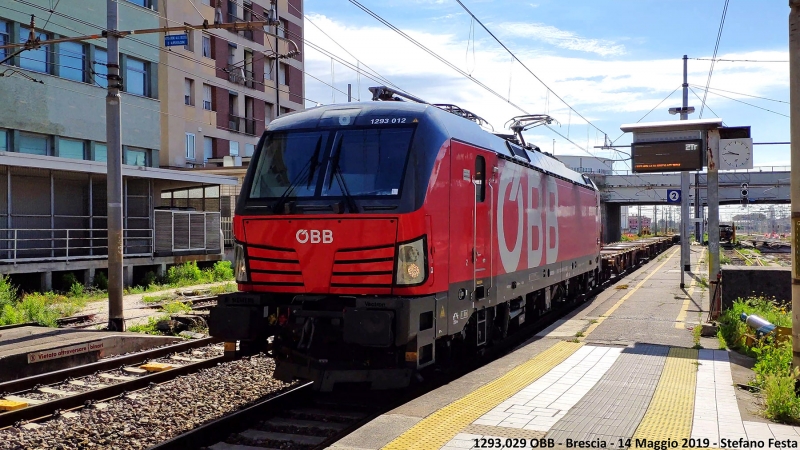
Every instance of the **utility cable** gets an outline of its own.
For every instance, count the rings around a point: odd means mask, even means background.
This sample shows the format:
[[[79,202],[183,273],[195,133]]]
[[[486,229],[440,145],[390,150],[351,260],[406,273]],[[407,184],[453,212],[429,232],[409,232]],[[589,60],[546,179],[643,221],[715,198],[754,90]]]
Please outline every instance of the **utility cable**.
[[[677,87],[669,94],[663,99],[655,106],[643,116],[638,120],[635,122],[637,123],[641,122],[643,120],[651,113],[655,110],[668,99],[679,89],[683,86],[680,85]],[[611,142],[612,145],[619,139],[627,133],[623,132],[622,134],[612,141]]]
[[[715,91],[719,91],[739,95],[760,99],[787,104],[791,102],[774,99],[763,97],[747,94],[731,91],[715,88],[709,87],[708,90],[712,92]],[[690,84],[690,86],[698,87],[700,90],[704,87]]]
[[[461,0],[456,0],[461,6],[482,28],[518,62],[538,81],[571,110],[593,127],[599,131],[605,133],[604,131],[600,129],[587,119],[571,106],[561,97],[554,91],[530,69],[504,44],[462,3]]]
[[[701,101],[702,104],[703,102],[703,101],[698,95],[692,87],[690,84],[689,89],[697,99]],[[715,112],[706,104],[705,106],[718,118],[721,117]],[[723,122],[723,126],[725,126],[724,120]]]
[[[788,118],[790,117],[789,115],[773,111],[741,100],[731,97],[715,92],[706,89],[706,92],[732,100],[759,109]],[[698,87],[699,90],[704,88]]]
[[[705,102],[708,93],[708,89],[710,85],[710,81],[712,76],[721,37],[729,3],[729,0],[726,0],[724,6],[721,18],[717,36],[710,67],[707,79],[706,87],[704,91],[704,95],[699,116],[699,118],[702,118]]]

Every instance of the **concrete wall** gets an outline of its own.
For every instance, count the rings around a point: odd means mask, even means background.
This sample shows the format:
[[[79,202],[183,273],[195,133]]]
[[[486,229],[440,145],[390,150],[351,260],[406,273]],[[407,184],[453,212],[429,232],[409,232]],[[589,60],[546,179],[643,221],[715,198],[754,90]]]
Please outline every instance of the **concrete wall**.
[[[770,298],[774,297],[780,302],[791,302],[791,267],[724,266],[722,268],[722,301],[723,309],[730,308],[736,299],[752,296],[764,296]]]

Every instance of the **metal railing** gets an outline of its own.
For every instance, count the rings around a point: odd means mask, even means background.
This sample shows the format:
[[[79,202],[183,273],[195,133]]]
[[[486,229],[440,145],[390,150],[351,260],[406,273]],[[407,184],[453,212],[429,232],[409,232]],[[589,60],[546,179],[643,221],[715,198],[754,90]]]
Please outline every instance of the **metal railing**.
[[[230,82],[246,86],[250,88],[254,88],[254,72],[251,70],[247,70],[241,66],[232,64],[228,64],[226,71],[228,74],[228,78]]]
[[[242,132],[246,134],[252,135],[256,135],[256,123],[254,118],[248,117],[242,117],[231,114],[229,114],[229,130],[237,132]]]
[[[221,217],[221,227],[223,234],[224,246],[227,248],[232,248],[234,243],[234,238],[232,225],[233,217]]]
[[[214,212],[176,211],[172,210],[155,210],[155,236],[154,253],[199,252],[211,252],[220,253],[222,249],[222,244],[220,220],[220,212]]]
[[[65,261],[83,259],[96,259],[108,257],[107,230],[103,229],[0,229],[0,262],[9,263],[14,263],[42,261]],[[153,252],[153,229],[125,229],[123,237],[123,251],[126,256],[150,256]]]

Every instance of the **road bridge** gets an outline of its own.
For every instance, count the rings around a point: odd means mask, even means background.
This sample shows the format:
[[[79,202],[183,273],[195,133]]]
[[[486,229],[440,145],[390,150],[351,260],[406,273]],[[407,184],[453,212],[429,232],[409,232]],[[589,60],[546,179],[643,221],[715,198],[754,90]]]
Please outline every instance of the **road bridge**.
[[[650,205],[667,204],[667,189],[680,189],[680,173],[658,173],[640,174],[615,171],[603,174],[593,173],[588,174],[600,188],[604,229],[604,241],[609,242],[619,239],[620,227],[620,205]],[[742,204],[741,186],[745,182],[748,186],[747,203],[790,203],[790,167],[756,167],[751,170],[719,172],[719,192],[720,204]],[[681,194],[688,195],[691,204],[695,205],[695,194],[699,188],[699,201],[702,206],[707,206],[707,177],[705,172],[692,174],[690,192]]]

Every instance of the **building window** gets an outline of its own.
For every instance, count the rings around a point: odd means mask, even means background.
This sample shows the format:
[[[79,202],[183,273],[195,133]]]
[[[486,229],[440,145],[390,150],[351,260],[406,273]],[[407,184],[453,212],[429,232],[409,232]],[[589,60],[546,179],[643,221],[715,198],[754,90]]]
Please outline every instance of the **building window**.
[[[288,85],[287,81],[286,66],[284,63],[279,62],[278,79],[279,84],[284,85]]]
[[[28,50],[20,54],[20,67],[26,69],[38,72],[49,73],[49,68],[52,63],[50,53],[50,45],[46,45],[34,50]],[[28,28],[20,27],[20,43],[28,42],[30,33]],[[44,33],[37,33],[36,36],[43,41],[48,39],[48,36]]]
[[[193,51],[193,32],[192,30],[188,30],[186,31],[187,39],[187,43],[183,48],[188,51]]]
[[[274,117],[274,105],[268,102],[265,102],[265,126],[269,124],[272,120]]]
[[[239,143],[234,141],[230,141],[229,144],[229,154],[232,156],[238,156],[239,154]]]
[[[284,107],[280,107],[280,115],[284,115],[289,113],[293,111],[288,108]]]
[[[0,46],[10,44],[10,24],[4,21],[0,21]],[[0,48],[0,60],[4,60],[9,54],[9,49],[4,49]]]
[[[19,152],[22,153],[38,155],[47,155],[51,154],[50,150],[51,146],[50,141],[50,137],[45,135],[21,132],[19,135]]]
[[[245,144],[245,152],[244,156],[247,157],[252,157],[252,156],[254,152],[255,146],[254,144]]]
[[[228,65],[234,65],[235,59],[235,53],[237,46],[234,44],[229,44],[228,47]]]
[[[107,66],[108,58],[106,49],[95,48],[94,56],[94,60],[92,64],[94,75],[93,73],[94,82],[99,86],[103,88],[108,88],[108,82],[107,78],[108,70]]]
[[[211,37],[203,34],[202,39],[202,53],[204,57],[208,58],[212,58],[211,43]]]
[[[185,104],[190,106],[194,105],[194,95],[193,91],[194,87],[194,81],[188,78],[185,78],[184,87],[184,98]]]
[[[126,62],[125,79],[125,92],[142,96],[148,96],[148,62],[128,57]]]
[[[1,129],[0,130],[0,151],[8,151],[9,144],[8,143],[8,135],[7,130]]]
[[[86,57],[85,52],[86,46],[77,42],[63,42],[58,44],[59,62],[59,76],[76,81],[85,82],[85,61]]]
[[[213,138],[209,137],[204,137],[204,162],[206,162],[213,157]]]
[[[63,158],[78,159],[85,159],[85,144],[83,141],[70,139],[59,138],[58,145],[58,156]]]
[[[287,21],[284,19],[279,19],[280,23],[280,24],[277,30],[277,35],[282,38],[286,38],[287,25]]]
[[[202,4],[207,6],[211,6],[210,4],[210,0],[201,0],[201,2]]]
[[[266,60],[264,63],[264,77],[265,81],[272,80],[273,80],[273,64],[272,60]]]
[[[228,0],[227,4],[228,8],[227,7],[228,15],[228,22],[236,22],[237,16],[237,6],[236,2],[232,0]]]
[[[147,152],[145,149],[141,149],[129,147],[124,149],[124,164],[138,166],[146,166],[146,158]]]
[[[107,144],[96,143],[94,147],[94,161],[105,162],[107,161]]]
[[[193,160],[195,159],[195,134],[191,133],[186,133],[185,146],[186,144],[186,158]]]
[[[151,9],[155,9],[155,1],[153,0],[126,0],[129,2],[139,6]]]
[[[212,110],[212,100],[213,96],[212,95],[213,93],[211,85],[203,84],[203,108],[206,110]]]

